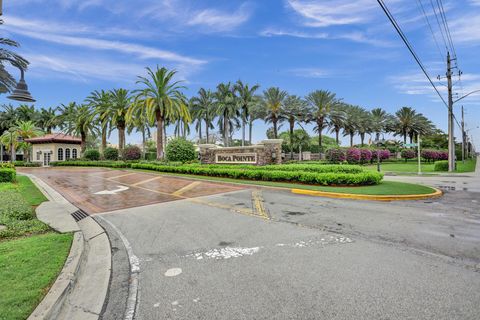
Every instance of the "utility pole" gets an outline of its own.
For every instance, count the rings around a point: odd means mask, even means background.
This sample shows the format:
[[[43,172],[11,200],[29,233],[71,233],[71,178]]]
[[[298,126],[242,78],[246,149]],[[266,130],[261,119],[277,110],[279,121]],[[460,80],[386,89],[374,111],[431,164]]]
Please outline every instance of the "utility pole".
[[[464,108],[462,104],[461,111],[462,119],[461,123],[462,137],[462,163],[466,162],[465,161],[465,136],[464,119]]]
[[[450,54],[451,53],[447,52],[447,70],[446,77],[447,75],[448,95],[448,172],[453,172],[455,169],[455,152],[454,131],[454,126],[453,107],[452,86],[452,82],[451,61]]]

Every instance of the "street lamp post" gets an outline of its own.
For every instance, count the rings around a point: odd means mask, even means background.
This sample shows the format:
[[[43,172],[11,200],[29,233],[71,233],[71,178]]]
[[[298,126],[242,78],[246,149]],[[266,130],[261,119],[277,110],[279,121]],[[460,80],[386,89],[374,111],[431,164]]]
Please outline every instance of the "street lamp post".
[[[380,147],[385,143],[384,135],[382,133],[382,138],[383,139],[374,141],[377,147],[377,171],[380,172],[381,172],[381,163],[380,159],[381,157],[380,153],[381,153]]]
[[[28,90],[28,87],[24,79],[24,68],[20,65],[14,60],[9,58],[1,58],[1,60],[4,60],[10,62],[10,64],[19,69],[21,74],[20,80],[18,82],[15,88],[10,96],[7,96],[8,99],[24,102],[33,102],[37,101],[33,98]]]

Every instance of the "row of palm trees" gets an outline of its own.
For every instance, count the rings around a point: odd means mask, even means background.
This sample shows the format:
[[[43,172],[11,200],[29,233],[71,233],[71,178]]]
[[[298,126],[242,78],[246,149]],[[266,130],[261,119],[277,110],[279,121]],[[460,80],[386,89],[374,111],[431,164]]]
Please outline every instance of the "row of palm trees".
[[[193,125],[200,142],[212,142],[212,131],[217,125],[224,146],[230,146],[234,132],[240,129],[242,134],[242,145],[251,144],[253,123],[256,119],[262,119],[267,123],[271,124],[274,138],[278,138],[278,130],[284,123],[288,124],[291,144],[293,143],[293,134],[296,124],[303,129],[304,124],[314,124],[314,130],[318,135],[318,143],[322,151],[322,134],[327,130],[335,134],[338,145],[340,133],[350,137],[350,144],[353,145],[353,137],[359,134],[362,146],[367,135],[375,134],[377,141],[382,133],[391,133],[402,136],[405,143],[408,137],[412,140],[416,134],[427,134],[435,128],[425,116],[406,106],[392,115],[379,108],[368,111],[361,107],[347,104],[327,90],[316,90],[302,98],[275,87],[268,88],[260,94],[258,85],[249,85],[239,80],[234,83],[220,83],[214,91],[201,88],[196,96],[189,99],[184,95],[185,86],[174,78],[177,72],[158,67],[154,70],[147,68],[147,77],[138,77],[138,89],[131,91],[123,89],[93,91],[80,105],[74,102],[54,108],[36,110],[31,106],[22,106],[15,108],[6,105],[0,115],[0,128],[7,129],[23,121],[34,127],[30,130],[37,133],[40,129],[49,134],[56,127],[67,133],[77,135],[81,137],[83,153],[88,136],[101,137],[101,150],[106,149],[107,138],[115,128],[118,132],[119,148],[121,152],[126,144],[126,134],[135,131],[142,133],[144,145],[151,128],[156,127],[157,158],[162,160],[166,138],[166,129],[170,124],[175,126],[175,135],[186,137],[190,132],[190,126]],[[248,125],[248,141],[246,134]]]

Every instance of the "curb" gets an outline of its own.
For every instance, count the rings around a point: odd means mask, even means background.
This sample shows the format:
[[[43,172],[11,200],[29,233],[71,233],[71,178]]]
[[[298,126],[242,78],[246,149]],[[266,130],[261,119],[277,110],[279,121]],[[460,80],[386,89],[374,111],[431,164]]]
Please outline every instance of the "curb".
[[[75,232],[69,255],[61,272],[46,295],[30,316],[28,320],[49,319],[67,319],[72,320],[99,319],[106,299],[112,270],[111,259],[111,244],[104,230],[92,217],[88,216],[76,222],[80,231]],[[31,174],[23,174],[29,177],[32,181],[48,199],[51,205],[55,204],[64,209],[64,214],[72,219],[70,214],[78,209],[60,194],[43,181]]]
[[[291,193],[324,197],[332,198],[347,199],[361,200],[382,201],[389,201],[412,200],[421,200],[435,198],[439,197],[443,195],[442,191],[436,188],[430,187],[435,190],[435,192],[428,194],[399,195],[374,195],[358,194],[342,193],[328,192],[318,191],[299,189],[291,189]]]

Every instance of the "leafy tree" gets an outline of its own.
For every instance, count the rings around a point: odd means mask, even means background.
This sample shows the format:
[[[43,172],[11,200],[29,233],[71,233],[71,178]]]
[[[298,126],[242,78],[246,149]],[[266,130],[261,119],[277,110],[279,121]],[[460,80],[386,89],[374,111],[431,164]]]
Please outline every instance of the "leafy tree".
[[[361,108],[357,106],[347,105],[346,108],[345,113],[345,117],[343,125],[343,130],[344,136],[349,136],[350,138],[350,147],[353,147],[353,138],[357,131],[358,126],[357,125],[357,119],[360,115],[361,111]]]
[[[403,141],[405,145],[407,141],[407,137],[413,128],[414,121],[417,112],[410,107],[403,107],[395,113],[395,135],[399,135],[403,136]]]
[[[205,122],[206,142],[210,141],[209,130],[214,128],[212,122],[215,117],[216,113],[216,108],[214,98],[214,94],[210,90],[206,90],[203,88],[201,88],[196,96],[191,99],[192,110],[191,111],[193,116],[200,121],[202,120]],[[199,129],[199,139],[202,140],[202,136],[201,123]]]
[[[319,152],[322,153],[322,131],[326,126],[326,121],[328,118],[330,112],[336,107],[340,105],[338,100],[335,94],[325,90],[316,90],[307,95],[306,100],[310,107],[311,112],[310,115],[310,120],[316,122],[316,130],[319,135],[318,139],[320,148]]]
[[[245,130],[246,124],[250,117],[250,110],[253,105],[257,104],[257,99],[255,95],[256,89],[257,91],[260,85],[254,85],[250,88],[248,84],[244,84],[240,79],[234,86],[234,91],[237,95],[237,100],[239,105],[241,109],[242,129],[242,146],[246,145],[245,144]]]
[[[371,129],[375,134],[375,140],[379,142],[381,133],[386,132],[391,125],[392,121],[392,116],[390,115],[384,110],[380,108],[376,108],[370,111],[372,123]]]
[[[40,128],[36,127],[34,123],[31,121],[18,121],[15,127],[11,128],[17,133],[17,137],[23,142],[22,144],[22,148],[24,152],[25,157],[29,162],[30,158],[30,144],[24,141],[27,139],[39,136],[43,134],[43,132]]]
[[[278,87],[271,87],[264,91],[263,96],[263,103],[267,114],[265,118],[266,122],[272,123],[273,127],[273,138],[276,139],[278,138],[278,124],[284,119],[282,113],[282,109],[284,101],[287,96],[287,92],[279,89]]]
[[[306,116],[308,112],[307,107],[304,101],[300,98],[294,95],[288,95],[284,102],[284,106],[282,109],[282,117],[285,118],[289,125],[290,156],[293,160],[294,128],[295,124],[304,121]]]
[[[233,133],[236,127],[240,125],[238,118],[240,115],[236,98],[233,91],[233,88],[230,82],[228,83],[221,83],[217,86],[217,90],[214,94],[217,108],[218,118],[218,124],[223,137],[224,146],[229,147],[229,138]]]
[[[141,102],[132,105],[127,114],[127,118],[130,122],[139,108],[145,109],[146,115],[151,122],[155,121],[157,129],[156,141],[157,143],[157,160],[164,159],[164,140],[165,120],[173,118],[181,118],[190,119],[190,115],[182,90],[186,88],[180,85],[180,81],[174,81],[173,79],[177,72],[175,70],[171,71],[163,67],[158,68],[154,71],[147,67],[148,77],[139,76],[137,83],[141,84],[145,87],[135,91],[137,100]]]
[[[81,152],[83,156],[86,148],[87,136],[97,134],[97,128],[94,121],[94,113],[92,109],[87,105],[79,105],[74,102],[72,102],[67,105],[62,105],[62,122],[65,128],[65,131],[69,134],[79,135],[81,139]]]
[[[107,91],[102,90],[100,91],[96,90],[92,92],[86,99],[87,104],[94,110],[94,114],[97,119],[100,126],[101,132],[101,145],[100,149],[102,152],[106,149],[107,143],[107,136],[109,128],[110,123],[109,114],[109,109],[111,105],[111,93]]]

